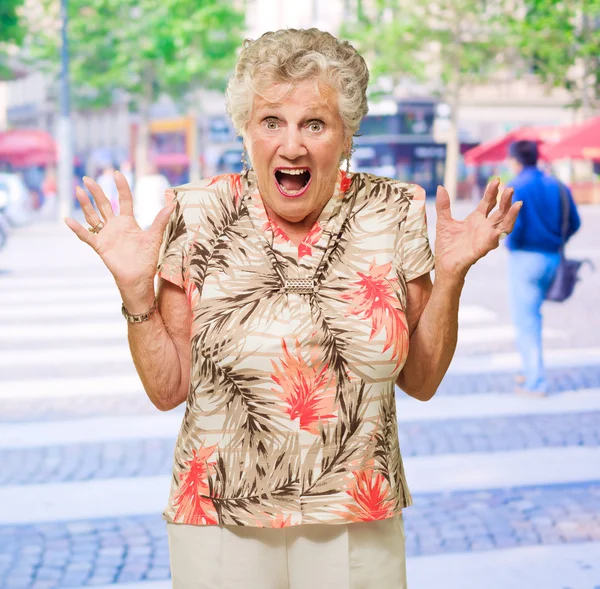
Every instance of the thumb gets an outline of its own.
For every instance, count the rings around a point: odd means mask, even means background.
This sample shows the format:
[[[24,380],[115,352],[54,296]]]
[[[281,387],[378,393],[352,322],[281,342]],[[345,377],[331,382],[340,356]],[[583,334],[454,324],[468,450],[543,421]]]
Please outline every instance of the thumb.
[[[177,201],[173,201],[161,210],[157,215],[152,224],[148,230],[152,237],[158,240],[162,240],[163,235],[170,218],[175,209],[177,205]]]

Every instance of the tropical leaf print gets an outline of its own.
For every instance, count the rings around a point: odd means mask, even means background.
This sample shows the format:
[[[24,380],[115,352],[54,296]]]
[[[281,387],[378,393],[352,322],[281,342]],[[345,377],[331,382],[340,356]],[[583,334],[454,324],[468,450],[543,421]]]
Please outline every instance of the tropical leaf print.
[[[194,449],[190,460],[185,463],[185,470],[179,476],[181,482],[178,491],[173,498],[173,503],[177,510],[174,517],[174,521],[192,522],[198,524],[216,524],[216,510],[212,501],[207,495],[209,491],[208,475],[209,459],[215,451],[215,446],[206,448]]]
[[[409,349],[405,316],[406,282],[433,269],[433,257],[427,240],[424,200],[415,186],[364,174],[340,174],[334,193],[298,248],[268,218],[253,172],[245,175],[225,175],[174,189],[177,205],[165,231],[159,262],[159,276],[186,290],[192,314],[189,360],[190,374],[186,409],[175,449],[171,494],[164,515],[167,521],[199,525],[236,525],[279,528],[311,523],[347,523],[393,517],[411,502],[398,445],[394,382]],[[317,281],[318,289],[310,295],[291,292],[284,288],[289,277]]]
[[[281,397],[286,405],[286,412],[292,422],[298,421],[301,429],[319,435],[319,422],[335,418],[334,412],[336,384],[334,376],[327,365],[317,361],[306,363],[302,357],[302,352],[299,341],[296,339],[296,356],[292,355],[289,351],[286,342],[282,340],[283,357],[279,364],[272,360],[273,368],[272,379],[282,390]]]
[[[408,330],[405,314],[400,310],[398,298],[392,286],[392,282],[397,282],[397,278],[387,278],[392,268],[392,262],[379,266],[373,260],[367,273],[358,272],[359,279],[353,284],[354,291],[342,297],[352,303],[348,313],[361,316],[371,321],[372,325],[370,340],[374,339],[384,328],[386,332],[386,338],[382,353],[391,348],[396,359],[396,367],[403,363],[408,352]]]

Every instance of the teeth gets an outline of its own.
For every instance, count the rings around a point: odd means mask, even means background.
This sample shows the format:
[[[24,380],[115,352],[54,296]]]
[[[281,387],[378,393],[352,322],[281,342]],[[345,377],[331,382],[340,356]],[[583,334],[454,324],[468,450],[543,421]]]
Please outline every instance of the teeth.
[[[299,175],[304,173],[308,171],[307,169],[280,169],[279,172],[291,175]]]

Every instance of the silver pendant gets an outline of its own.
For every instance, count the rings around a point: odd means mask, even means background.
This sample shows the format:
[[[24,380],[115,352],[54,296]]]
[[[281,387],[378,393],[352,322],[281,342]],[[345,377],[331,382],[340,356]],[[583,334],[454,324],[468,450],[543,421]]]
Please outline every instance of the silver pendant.
[[[286,279],[284,288],[284,292],[291,294],[291,293],[298,294],[316,294],[318,290],[318,285],[316,280],[312,278],[307,279]]]

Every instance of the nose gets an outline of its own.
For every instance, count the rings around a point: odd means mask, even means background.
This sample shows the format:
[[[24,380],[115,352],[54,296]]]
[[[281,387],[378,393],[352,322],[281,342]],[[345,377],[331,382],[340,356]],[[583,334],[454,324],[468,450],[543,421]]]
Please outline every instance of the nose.
[[[307,149],[304,143],[302,134],[299,129],[290,126],[287,127],[283,136],[279,151],[280,155],[290,160],[294,160],[307,154]]]

